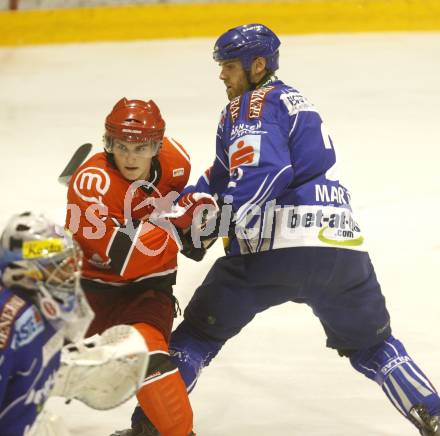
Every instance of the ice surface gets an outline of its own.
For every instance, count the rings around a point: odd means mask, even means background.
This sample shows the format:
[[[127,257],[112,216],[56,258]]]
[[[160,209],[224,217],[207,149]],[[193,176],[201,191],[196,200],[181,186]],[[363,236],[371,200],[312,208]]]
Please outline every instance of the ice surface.
[[[354,207],[370,243],[370,252],[389,306],[395,335],[402,339],[411,355],[436,385],[440,387],[440,231],[440,136],[438,127],[440,115],[440,33],[396,34],[323,35],[282,37],[280,78],[301,90],[318,107],[333,138],[343,169],[343,182],[352,190]],[[219,69],[211,58],[213,39],[178,40],[12,48],[0,48],[0,187],[1,191],[0,224],[4,224],[11,213],[27,210],[42,211],[63,220],[66,189],[55,181],[77,145],[90,141],[100,151],[104,117],[120,97],[155,99],[167,122],[167,133],[183,143],[193,157],[192,181],[212,162],[218,114],[226,101],[223,84],[218,80]],[[191,397],[195,413],[195,429],[200,436],[302,436],[411,436],[417,432],[392,408],[378,386],[352,370],[348,362],[325,348],[325,338],[318,321],[308,308],[291,304],[274,308],[258,316],[239,336],[232,339],[202,376]],[[105,436],[128,425],[134,400],[110,412],[96,412],[74,401],[68,406],[57,400],[50,400],[50,408],[63,415],[72,435]],[[175,291],[183,308],[216,257],[222,255],[220,244],[216,244],[201,265],[180,258],[180,273]]]

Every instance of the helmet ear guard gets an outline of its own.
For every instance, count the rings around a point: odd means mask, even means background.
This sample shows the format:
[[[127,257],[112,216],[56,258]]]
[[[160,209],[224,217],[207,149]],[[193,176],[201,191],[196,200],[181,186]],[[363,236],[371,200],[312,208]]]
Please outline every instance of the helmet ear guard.
[[[218,62],[235,59],[239,59],[245,71],[250,71],[253,60],[260,56],[266,58],[266,67],[269,72],[275,72],[279,67],[279,51],[280,41],[273,31],[261,24],[247,24],[229,30],[220,36],[217,40],[215,44],[213,55],[214,60]]]

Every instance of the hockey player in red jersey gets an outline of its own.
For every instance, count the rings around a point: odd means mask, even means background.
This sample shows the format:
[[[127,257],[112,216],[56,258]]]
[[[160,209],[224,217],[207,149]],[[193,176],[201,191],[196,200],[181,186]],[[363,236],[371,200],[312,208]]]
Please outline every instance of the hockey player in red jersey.
[[[145,381],[137,392],[138,403],[162,436],[185,436],[192,433],[192,412],[184,384],[177,368],[169,359],[168,344],[176,303],[172,288],[176,280],[178,247],[171,232],[148,221],[151,212],[162,202],[169,206],[188,181],[191,166],[189,156],[183,147],[171,138],[164,137],[165,123],[154,101],[129,100],[122,98],[105,120],[105,151],[94,155],[77,170],[69,183],[67,225],[84,251],[84,266],[81,284],[96,315],[87,335],[102,332],[113,325],[126,324],[135,326],[144,337],[150,351],[150,361]],[[198,204],[216,202],[207,195],[197,201],[192,201],[189,207],[180,207],[180,212],[171,221],[177,228],[186,226]],[[178,204],[186,204],[189,199],[184,194]]]

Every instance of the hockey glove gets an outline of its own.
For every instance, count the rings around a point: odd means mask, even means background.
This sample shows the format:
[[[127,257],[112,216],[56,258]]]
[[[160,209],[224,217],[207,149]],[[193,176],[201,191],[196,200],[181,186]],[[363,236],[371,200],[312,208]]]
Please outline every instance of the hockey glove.
[[[210,239],[202,240],[200,247],[196,247],[193,242],[191,234],[189,231],[185,233],[181,230],[178,232],[182,243],[182,249],[179,251],[186,257],[198,262],[202,260],[206,253],[207,249],[211,247],[215,242],[217,238],[215,237]]]
[[[216,201],[210,194],[196,192],[194,193],[187,193],[180,197],[173,209],[173,216],[170,216],[170,221],[177,227],[181,229],[188,229],[192,224],[194,218],[200,211],[203,214],[200,218],[201,226],[206,218],[206,209],[210,210],[215,213],[217,213],[219,209]]]

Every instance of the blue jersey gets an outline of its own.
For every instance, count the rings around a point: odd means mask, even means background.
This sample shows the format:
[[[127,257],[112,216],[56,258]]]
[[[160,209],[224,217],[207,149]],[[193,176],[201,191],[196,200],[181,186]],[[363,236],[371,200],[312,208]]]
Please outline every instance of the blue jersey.
[[[24,436],[28,432],[42,408],[54,384],[54,378],[60,362],[60,353],[63,343],[63,337],[61,333],[56,331],[42,316],[37,308],[24,293],[0,288],[0,436]]]
[[[334,145],[317,110],[299,91],[273,77],[261,87],[234,99],[223,110],[217,132],[216,145],[216,157],[213,165],[192,189],[217,195],[220,200],[231,205],[235,231],[230,239],[228,254],[251,253],[286,247],[309,246],[337,247],[364,251],[364,239],[350,207],[350,195],[346,188],[340,183]]]

